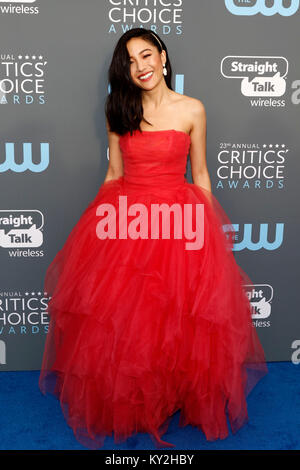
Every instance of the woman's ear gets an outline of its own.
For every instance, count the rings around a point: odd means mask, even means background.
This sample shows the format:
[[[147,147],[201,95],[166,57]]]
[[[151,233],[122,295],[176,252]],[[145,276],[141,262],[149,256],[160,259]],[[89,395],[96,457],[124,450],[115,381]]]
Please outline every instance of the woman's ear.
[[[161,53],[162,65],[166,64],[167,60],[165,49],[164,51],[163,49]]]

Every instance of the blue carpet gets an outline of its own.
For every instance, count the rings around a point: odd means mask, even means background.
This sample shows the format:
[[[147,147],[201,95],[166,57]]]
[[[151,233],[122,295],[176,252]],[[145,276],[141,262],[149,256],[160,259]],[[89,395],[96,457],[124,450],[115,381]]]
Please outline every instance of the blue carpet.
[[[300,450],[300,366],[287,362],[268,363],[269,374],[262,379],[251,392],[247,399],[248,406],[249,422],[234,435],[230,434],[228,438],[211,442],[206,441],[204,434],[195,427],[189,426],[178,428],[179,416],[179,411],[175,414],[163,439],[176,445],[172,450],[193,450],[197,449],[212,450]],[[59,403],[51,394],[46,397],[42,395],[38,387],[39,371],[0,372],[0,401],[1,405],[0,422],[1,435],[0,444],[0,450],[87,450],[76,441],[72,430],[67,426],[62,414]],[[106,438],[103,450],[118,449],[134,450],[147,449],[156,449],[151,439],[146,433],[139,433],[121,444],[115,445],[112,437]]]

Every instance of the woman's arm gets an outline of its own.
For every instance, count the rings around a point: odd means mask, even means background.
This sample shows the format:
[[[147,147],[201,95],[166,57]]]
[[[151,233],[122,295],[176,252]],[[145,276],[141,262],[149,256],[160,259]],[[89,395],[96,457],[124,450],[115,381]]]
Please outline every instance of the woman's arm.
[[[191,133],[191,138],[190,155],[192,179],[194,184],[203,188],[211,194],[204,193],[210,200],[212,199],[211,182],[207,166],[206,157],[206,136],[207,132],[206,119],[206,112],[203,104],[200,100],[196,99],[194,100],[192,112],[192,121],[193,123]]]
[[[119,142],[119,136],[116,132],[111,132],[107,120],[106,121],[106,125],[108,137],[109,149],[109,163],[107,172],[104,181],[104,183],[110,180],[118,179],[121,176],[123,176],[123,164],[122,153],[120,149]]]
[[[211,192],[211,182],[207,167],[206,156],[206,112],[203,103],[199,100],[195,100],[192,111],[192,120],[193,124],[191,132],[191,141],[190,154],[191,168],[193,183],[202,187]]]

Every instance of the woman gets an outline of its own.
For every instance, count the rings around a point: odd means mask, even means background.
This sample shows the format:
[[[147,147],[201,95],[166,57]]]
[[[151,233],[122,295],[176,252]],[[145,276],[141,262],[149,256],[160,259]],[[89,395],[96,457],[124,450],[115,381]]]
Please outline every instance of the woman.
[[[205,155],[206,123],[205,108],[200,100],[175,93],[171,87],[171,68],[166,46],[158,35],[142,27],[125,32],[116,45],[109,71],[110,92],[106,105],[106,121],[109,144],[109,165],[106,177],[95,198],[86,209],[47,270],[44,289],[52,295],[48,305],[50,320],[39,384],[43,393],[52,392],[60,401],[68,423],[81,443],[91,448],[102,447],[105,436],[114,434],[115,442],[120,442],[137,432],[148,432],[157,447],[175,445],[161,439],[173,414],[180,409],[180,427],[190,424],[202,431],[208,441],[228,437],[227,415],[234,433],[248,420],[246,397],[256,384],[267,372],[264,354],[255,329],[252,325],[250,304],[243,289],[243,284],[251,285],[250,279],[236,263],[232,252],[233,228],[228,217],[212,193]],[[186,182],[185,173],[188,153],[190,153],[193,184]],[[162,224],[153,209],[162,208]]]

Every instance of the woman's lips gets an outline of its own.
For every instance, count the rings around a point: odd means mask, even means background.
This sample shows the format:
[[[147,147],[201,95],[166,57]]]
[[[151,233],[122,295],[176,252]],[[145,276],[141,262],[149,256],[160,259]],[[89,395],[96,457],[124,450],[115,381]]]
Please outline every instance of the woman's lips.
[[[153,74],[153,72],[149,72],[149,73],[142,75],[138,77],[140,79],[138,80],[144,81],[142,82],[148,81],[152,78]],[[147,78],[142,78],[142,77],[146,77]]]

